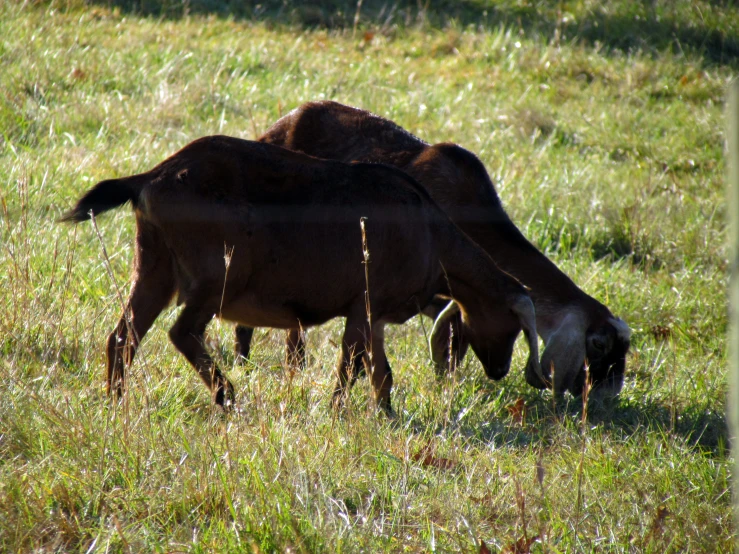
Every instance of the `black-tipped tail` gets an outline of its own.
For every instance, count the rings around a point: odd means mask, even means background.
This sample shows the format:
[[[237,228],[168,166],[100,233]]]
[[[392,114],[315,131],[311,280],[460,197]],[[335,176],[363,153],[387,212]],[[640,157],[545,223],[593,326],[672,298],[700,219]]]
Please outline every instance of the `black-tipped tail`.
[[[74,208],[64,214],[58,221],[63,222],[80,222],[90,219],[90,214],[97,215],[122,205],[129,201],[135,206],[143,188],[149,181],[150,177],[146,174],[142,174],[118,179],[101,181],[86,193],[77,203]]]

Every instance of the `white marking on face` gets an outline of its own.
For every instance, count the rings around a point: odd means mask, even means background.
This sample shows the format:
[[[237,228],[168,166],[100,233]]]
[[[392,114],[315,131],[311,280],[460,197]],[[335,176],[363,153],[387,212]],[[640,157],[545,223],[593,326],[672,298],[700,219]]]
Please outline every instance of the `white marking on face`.
[[[581,340],[584,344],[586,339],[585,332],[585,326],[581,312],[578,310],[572,309],[558,314],[552,325],[542,325],[537,322],[537,331],[544,341],[545,344],[548,344],[552,336],[557,335],[562,336],[563,333],[573,333],[579,335],[579,339],[575,340]]]

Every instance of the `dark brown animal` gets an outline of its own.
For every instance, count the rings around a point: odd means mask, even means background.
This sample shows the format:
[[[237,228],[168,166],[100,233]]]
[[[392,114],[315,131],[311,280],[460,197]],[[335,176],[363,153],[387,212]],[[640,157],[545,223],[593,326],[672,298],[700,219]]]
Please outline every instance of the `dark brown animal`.
[[[499,266],[525,284],[535,305],[538,330],[546,345],[541,362],[547,380],[554,369],[554,389],[558,394],[567,390],[579,395],[584,385],[584,366],[587,359],[592,385],[607,393],[618,393],[622,387],[630,335],[629,327],[605,306],[579,289],[572,281],[526,239],[507,215],[484,166],[475,155],[455,144],[447,143],[429,145],[392,122],[365,111],[328,101],[306,103],[279,120],[259,140],[318,157],[346,161],[380,162],[396,166],[418,181],[461,229],[490,254]],[[449,367],[450,357],[455,360],[464,357],[466,332],[460,325],[460,315],[452,308],[443,314],[432,337],[432,356],[440,370]],[[247,355],[251,329],[237,329],[237,349]],[[304,348],[294,331],[288,342],[294,353]],[[531,373],[526,375],[531,385],[541,388],[546,384]],[[423,311],[429,315],[438,315],[441,308],[437,301]],[[452,329],[452,352],[448,351]]]
[[[171,341],[196,369],[219,405],[233,402],[233,388],[206,351],[203,340],[207,324],[216,316],[251,326],[284,328],[311,327],[338,316],[346,317],[334,401],[340,406],[362,362],[371,357],[370,377],[376,404],[389,412],[392,374],[383,349],[384,324],[402,322],[413,316],[437,294],[458,301],[471,345],[490,377],[498,378],[508,371],[515,339],[522,328],[531,349],[526,371],[540,375],[534,308],[522,284],[500,270],[486,253],[466,237],[417,183],[396,168],[374,164],[347,164],[317,159],[272,145],[218,136],[198,139],[147,173],[97,183],[62,220],[78,222],[131,201],[136,217],[136,242],[133,286],[125,312],[107,342],[107,380],[109,391],[122,392],[125,371],[149,327],[175,294],[183,308],[169,334]],[[359,218],[364,218],[370,259],[365,276]],[[368,299],[371,310],[371,322],[365,307]],[[229,265],[224,264],[224,252],[230,255]]]

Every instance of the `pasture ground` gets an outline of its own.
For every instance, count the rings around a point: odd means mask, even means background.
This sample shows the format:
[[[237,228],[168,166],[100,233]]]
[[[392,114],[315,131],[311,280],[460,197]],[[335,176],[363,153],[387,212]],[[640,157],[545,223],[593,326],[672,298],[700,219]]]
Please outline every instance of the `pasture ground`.
[[[725,405],[726,261],[724,109],[725,88],[739,66],[739,13],[733,1],[521,0],[389,3],[353,3],[185,1],[0,1],[0,551],[480,552],[482,540],[492,552],[730,552],[733,538]],[[371,413],[365,380],[358,382],[345,417],[336,419],[329,406],[341,321],[309,332],[309,368],[292,374],[282,366],[282,332],[264,330],[256,335],[253,361],[244,367],[234,364],[230,323],[212,322],[208,337],[237,389],[241,413],[224,416],[211,406],[208,392],[166,337],[177,310],[170,307],[151,329],[129,376],[129,391],[121,405],[110,404],[104,392],[104,341],[118,317],[132,262],[132,215],[124,208],[99,218],[100,233],[110,256],[112,280],[93,227],[59,225],[55,219],[97,180],[147,170],[197,136],[220,133],[254,139],[281,115],[306,100],[332,98],[385,115],[431,143],[452,140],[479,154],[515,222],[586,291],[605,303],[634,329],[625,387],[618,401],[584,407],[572,397],[557,404],[549,393],[531,390],[522,379],[525,350],[519,341],[509,377],[490,383],[471,355],[452,378],[435,380],[423,337],[431,322],[418,319],[388,330],[389,357],[395,373],[395,424]]]

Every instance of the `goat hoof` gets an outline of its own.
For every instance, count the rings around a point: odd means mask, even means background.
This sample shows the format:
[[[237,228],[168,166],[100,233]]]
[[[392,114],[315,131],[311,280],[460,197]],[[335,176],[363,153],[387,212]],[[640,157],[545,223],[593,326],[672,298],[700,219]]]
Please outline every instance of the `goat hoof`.
[[[456,364],[450,364],[449,362],[443,363],[438,363],[434,362],[434,370],[437,380],[441,380],[452,374],[455,370]]]
[[[378,412],[382,414],[386,417],[391,420],[397,420],[397,415],[392,407],[389,399],[383,399],[377,402],[377,408]]]
[[[527,368],[525,375],[525,379],[528,384],[534,388],[541,390],[551,388],[551,384],[541,379],[534,371]]]
[[[221,383],[217,384],[214,394],[214,402],[225,410],[227,411],[233,408],[235,401],[235,394],[233,386],[228,380],[225,380]]]
[[[332,409],[338,414],[343,413],[346,407],[345,395],[343,391],[338,391],[338,390],[334,392],[332,399]]]
[[[118,400],[122,398],[124,389],[124,381],[123,377],[119,375],[108,381],[107,386],[107,394],[112,397]]]
[[[235,360],[237,364],[242,365],[246,363],[249,358],[250,354],[250,344],[243,345],[241,341],[237,339],[236,344],[234,350]]]

